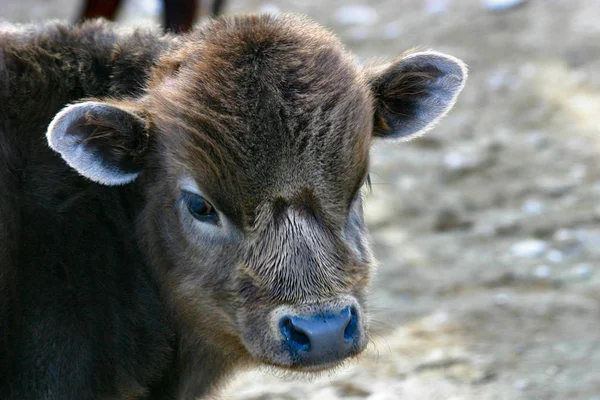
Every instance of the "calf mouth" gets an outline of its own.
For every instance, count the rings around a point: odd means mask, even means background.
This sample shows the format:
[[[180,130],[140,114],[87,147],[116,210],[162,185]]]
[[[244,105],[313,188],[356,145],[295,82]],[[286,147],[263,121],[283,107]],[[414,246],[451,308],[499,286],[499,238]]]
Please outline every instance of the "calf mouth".
[[[304,361],[300,361],[289,364],[283,364],[277,363],[264,359],[260,360],[262,364],[271,367],[286,371],[298,373],[315,374],[331,371],[341,367],[347,362],[359,356],[365,348],[358,348],[353,352],[336,361],[322,361],[319,363],[314,363],[310,364]]]
[[[244,343],[254,358],[267,365],[299,372],[318,372],[333,369],[361,353],[366,348],[367,338],[364,314],[356,300],[351,297],[332,301],[296,306],[285,305],[274,308],[262,318],[255,315],[246,326],[244,337]]]

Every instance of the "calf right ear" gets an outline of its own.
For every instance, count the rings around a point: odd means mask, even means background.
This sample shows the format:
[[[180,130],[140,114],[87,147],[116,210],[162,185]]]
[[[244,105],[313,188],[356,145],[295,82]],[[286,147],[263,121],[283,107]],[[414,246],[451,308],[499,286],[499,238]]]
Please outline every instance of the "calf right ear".
[[[433,51],[426,51],[409,54],[392,63],[378,68],[374,68],[367,71],[369,82],[375,102],[374,135],[383,138],[399,140],[407,140],[417,136],[432,128],[453,106],[467,79],[467,68],[463,62],[451,56]]]
[[[130,105],[122,106],[117,104],[94,101],[88,101],[67,106],[57,114],[48,127],[47,138],[50,147],[59,153],[68,164],[82,175],[93,181],[106,185],[122,185],[132,182],[139,174],[142,168],[149,138],[147,126],[143,110],[137,106]]]

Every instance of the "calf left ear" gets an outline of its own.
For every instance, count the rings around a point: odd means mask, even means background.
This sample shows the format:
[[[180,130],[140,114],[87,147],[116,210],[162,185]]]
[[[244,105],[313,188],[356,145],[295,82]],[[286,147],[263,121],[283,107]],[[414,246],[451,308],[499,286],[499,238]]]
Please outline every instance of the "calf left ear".
[[[375,99],[374,136],[402,140],[407,140],[417,136],[432,128],[452,107],[465,84],[467,76],[467,68],[463,62],[449,55],[432,51],[427,51],[410,54],[393,63],[368,71],[369,82]]]
[[[110,103],[94,101],[87,101],[81,103],[69,105],[57,114],[48,127],[47,136],[49,146],[60,154],[65,161],[82,175],[93,181],[106,185],[122,185],[132,182],[139,174],[141,170],[148,143],[147,123],[143,117],[143,109],[131,105],[123,106]]]

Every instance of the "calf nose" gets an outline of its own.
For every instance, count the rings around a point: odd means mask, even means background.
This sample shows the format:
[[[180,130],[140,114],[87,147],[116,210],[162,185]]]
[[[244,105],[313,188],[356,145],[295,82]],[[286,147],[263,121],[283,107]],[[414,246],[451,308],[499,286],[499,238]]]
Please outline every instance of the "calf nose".
[[[286,315],[280,319],[280,328],[284,338],[284,343],[296,358],[303,363],[316,364],[336,361],[345,358],[352,351],[358,336],[358,317],[355,309],[348,306],[336,313],[327,313],[304,317]]]

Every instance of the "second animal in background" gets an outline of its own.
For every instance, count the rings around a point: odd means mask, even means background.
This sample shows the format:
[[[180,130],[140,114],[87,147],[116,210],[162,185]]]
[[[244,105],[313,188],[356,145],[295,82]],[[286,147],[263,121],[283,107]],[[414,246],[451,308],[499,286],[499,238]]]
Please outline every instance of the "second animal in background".
[[[178,33],[189,31],[198,15],[197,11],[201,5],[201,0],[162,0],[163,7],[162,22],[163,27],[167,31]],[[114,20],[124,0],[86,0],[82,9],[79,15],[79,20],[83,20],[103,17],[110,20]],[[222,13],[225,5],[225,0],[213,0],[210,9],[210,16],[217,16]]]

